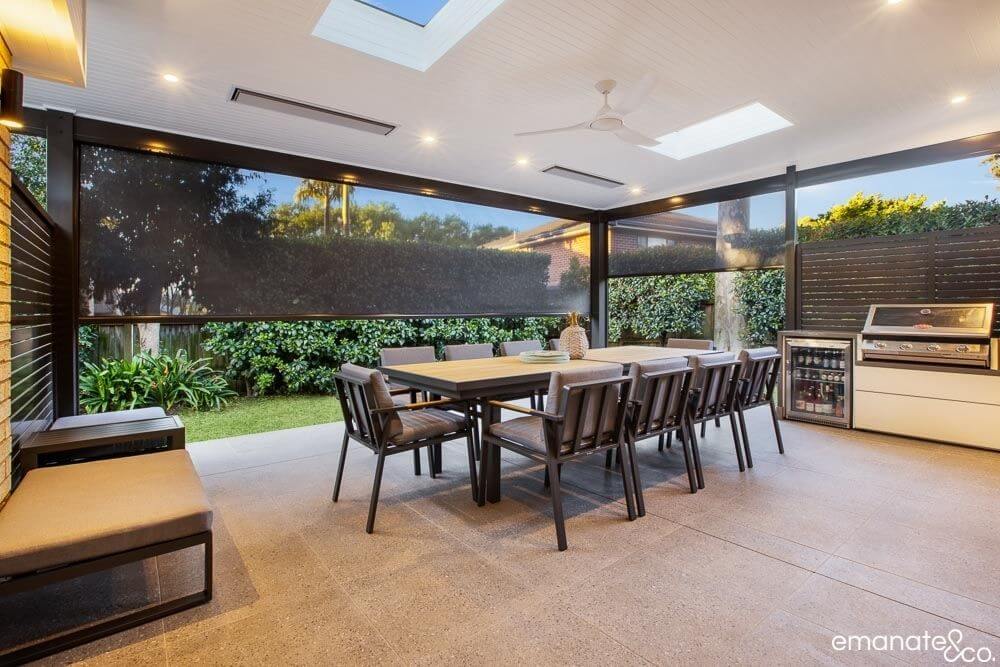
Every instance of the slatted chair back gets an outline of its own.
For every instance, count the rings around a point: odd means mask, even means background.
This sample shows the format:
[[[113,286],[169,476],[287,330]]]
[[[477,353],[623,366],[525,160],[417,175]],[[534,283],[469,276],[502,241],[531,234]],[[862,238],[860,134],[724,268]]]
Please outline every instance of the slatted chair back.
[[[540,341],[536,340],[524,340],[520,341],[511,341],[501,342],[500,347],[500,356],[516,356],[523,352],[528,351],[543,350],[542,345]]]
[[[341,369],[335,376],[335,384],[345,423],[345,428],[349,437],[375,450],[379,448],[380,442],[391,437],[402,430],[402,425],[395,413],[372,414],[371,410],[392,405],[392,401],[382,375],[378,371],[351,364],[344,364]]]
[[[700,349],[707,350],[715,350],[714,340],[701,339],[669,338],[666,343],[665,347],[672,348]]]
[[[740,370],[740,363],[732,353],[716,353],[695,357],[691,360],[693,369],[691,415],[695,422],[730,414],[734,407],[738,386],[737,381]]]
[[[449,361],[471,359],[493,358],[493,346],[490,342],[481,344],[463,344],[445,345],[444,350],[445,360]]]
[[[740,393],[740,399],[742,407],[746,408],[759,406],[770,402],[780,374],[781,355],[775,347],[764,347],[753,349],[743,350],[740,355],[742,387]]]
[[[418,346],[412,347],[382,348],[380,352],[380,362],[382,366],[390,366],[421,363],[433,362],[437,361],[435,350],[434,346]]]
[[[604,447],[617,445],[623,433],[631,378],[624,375],[620,364],[608,364],[601,367],[562,372],[553,372],[550,380],[548,404],[546,411],[561,416],[562,420],[558,422],[546,420],[546,443],[551,457],[569,456]]]
[[[630,375],[633,379],[631,398],[633,402],[631,414],[631,428],[636,440],[669,431],[680,429],[684,419],[692,374],[692,370],[684,358],[675,358],[634,364],[630,368]]]

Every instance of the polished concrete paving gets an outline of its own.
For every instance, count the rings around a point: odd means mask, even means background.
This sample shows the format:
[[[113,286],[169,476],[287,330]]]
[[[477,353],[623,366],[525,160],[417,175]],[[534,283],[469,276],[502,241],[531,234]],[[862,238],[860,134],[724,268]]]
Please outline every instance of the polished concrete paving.
[[[597,460],[565,467],[568,552],[558,552],[540,468],[505,452],[502,502],[479,509],[470,498],[463,442],[446,444],[444,475],[414,477],[409,454],[390,458],[374,535],[363,532],[375,459],[367,450],[351,447],[340,503],[329,502],[343,425],[332,424],[189,445],[215,508],[215,599],[209,604],[57,656],[47,661],[104,664],[467,664],[473,661],[532,664],[801,664],[944,663],[937,650],[833,650],[834,635],[944,635],[959,629],[961,646],[1000,653],[1000,454],[783,421],[786,455],[777,454],[767,414],[755,409],[749,416],[756,467],[738,473],[729,430],[710,427],[702,448],[707,488],[689,495],[680,450],[657,451],[655,440],[639,444],[648,515],[627,522],[619,477]],[[6,640],[196,588],[201,571],[196,552],[166,557],[62,588],[2,603],[0,624]]]

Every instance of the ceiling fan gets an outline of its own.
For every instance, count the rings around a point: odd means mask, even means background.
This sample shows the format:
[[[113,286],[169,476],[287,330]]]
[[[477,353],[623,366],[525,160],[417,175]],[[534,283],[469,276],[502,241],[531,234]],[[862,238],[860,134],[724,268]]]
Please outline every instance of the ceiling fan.
[[[617,108],[612,108],[608,101],[609,94],[615,89],[617,82],[610,79],[598,81],[594,87],[604,96],[604,103],[592,119],[570,126],[534,131],[516,133],[515,136],[529,136],[550,134],[582,130],[592,130],[612,133],[626,143],[639,146],[656,146],[659,142],[625,125],[623,118],[640,107],[655,83],[655,77],[647,74]]]

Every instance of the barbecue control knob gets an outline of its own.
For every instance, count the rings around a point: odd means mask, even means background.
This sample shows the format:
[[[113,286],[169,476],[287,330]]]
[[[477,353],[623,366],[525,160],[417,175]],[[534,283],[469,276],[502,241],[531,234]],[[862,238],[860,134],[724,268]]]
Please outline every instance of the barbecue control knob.
[[[876,348],[880,348],[881,349],[886,348],[886,343],[884,342],[876,342],[875,345]]]
[[[960,353],[964,353],[969,351],[969,347],[966,345],[963,344],[956,346],[955,351]]]
[[[937,344],[929,344],[926,349],[933,352],[939,351],[941,350],[941,346]]]
[[[911,350],[912,348],[912,344],[907,343],[903,343],[899,345],[899,349],[902,350]]]

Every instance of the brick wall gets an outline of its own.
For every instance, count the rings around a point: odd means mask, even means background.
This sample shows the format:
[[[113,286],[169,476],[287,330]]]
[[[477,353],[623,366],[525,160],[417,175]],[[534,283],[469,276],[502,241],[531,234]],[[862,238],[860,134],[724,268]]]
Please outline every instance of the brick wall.
[[[638,232],[631,230],[625,230],[613,229],[611,235],[610,253],[629,252],[644,249],[646,245],[645,237],[641,237]]]
[[[589,233],[569,238],[560,238],[533,245],[527,249],[531,251],[548,254],[551,258],[549,267],[548,286],[558,286],[563,273],[570,268],[571,258],[575,256],[585,268],[589,265],[590,243]]]
[[[11,212],[10,197],[11,188],[10,155],[10,131],[4,126],[0,125],[0,506],[10,493],[11,483],[10,384],[11,353],[10,336],[11,310],[10,305],[10,280],[11,276],[10,237]],[[8,67],[11,59],[2,39],[0,42],[0,68]]]

